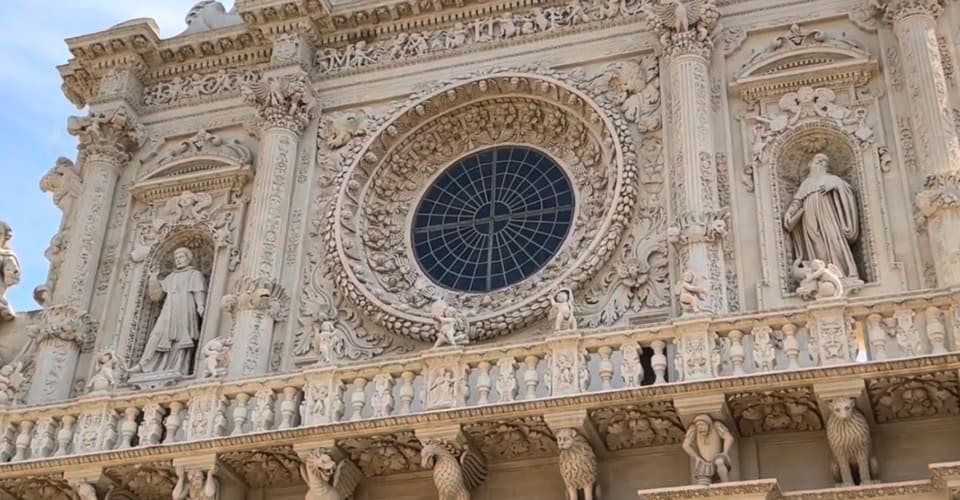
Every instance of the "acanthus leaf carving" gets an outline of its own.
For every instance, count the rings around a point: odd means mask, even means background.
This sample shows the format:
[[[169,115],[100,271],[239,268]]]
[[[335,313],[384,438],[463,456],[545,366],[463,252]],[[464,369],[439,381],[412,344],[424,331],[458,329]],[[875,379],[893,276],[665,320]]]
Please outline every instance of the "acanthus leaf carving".
[[[601,408],[591,411],[589,415],[609,450],[614,451],[630,448],[679,443],[683,441],[685,431],[671,402],[660,401],[620,407]]]
[[[687,54],[694,54],[707,58],[713,50],[717,32],[720,28],[720,13],[715,0],[674,0],[666,1],[659,0],[650,3],[648,12],[654,31],[658,34],[666,55],[671,58]]]
[[[198,156],[217,156],[231,160],[242,166],[248,166],[252,164],[252,152],[237,139],[225,139],[206,130],[200,130],[192,136],[182,141],[164,154],[158,161],[158,165],[163,166],[177,161],[181,161]]]
[[[778,432],[818,431],[823,429],[823,422],[819,412],[817,401],[810,388],[791,388],[751,393],[744,393],[729,395],[727,400],[742,437],[748,437],[760,434]]]
[[[96,155],[109,161],[119,169],[131,158],[131,154],[144,143],[146,137],[143,126],[136,120],[126,108],[120,107],[108,112],[92,112],[88,115],[83,117],[72,116],[68,120],[67,131],[78,138],[80,153],[86,156]]]

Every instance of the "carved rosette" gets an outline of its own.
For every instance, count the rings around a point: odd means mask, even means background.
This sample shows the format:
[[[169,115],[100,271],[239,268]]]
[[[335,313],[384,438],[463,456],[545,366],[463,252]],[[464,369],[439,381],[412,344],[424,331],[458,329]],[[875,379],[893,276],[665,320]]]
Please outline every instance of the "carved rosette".
[[[254,107],[262,121],[263,129],[278,128],[292,131],[298,134],[302,132],[309,121],[315,101],[313,93],[313,87],[304,73],[295,73],[281,77],[270,77],[259,81],[255,80],[245,81],[241,87],[241,95],[246,103]]]
[[[87,158],[99,158],[119,168],[131,158],[131,154],[143,143],[145,136],[143,128],[130,114],[125,108],[120,107],[110,112],[92,112],[86,117],[69,117],[67,129],[69,133],[77,137],[79,141],[79,151]]]
[[[669,59],[687,55],[693,55],[708,59],[714,47],[714,41],[720,26],[720,11],[717,7],[715,0],[675,0],[652,2],[650,14],[653,28],[658,35],[665,54]]]
[[[490,339],[534,322],[550,310],[549,293],[560,287],[575,289],[593,276],[616,249],[638,195],[634,187],[638,176],[633,143],[626,127],[616,127],[593,100],[589,90],[577,89],[556,77],[521,73],[503,73],[471,78],[415,100],[377,130],[354,156],[346,158],[337,182],[340,187],[337,202],[329,215],[327,260],[339,290],[369,316],[392,332],[417,340],[430,341],[436,335],[429,306],[441,297],[466,313],[473,339]],[[575,186],[578,204],[576,218],[565,245],[545,268],[525,282],[486,295],[463,294],[438,290],[415,263],[409,239],[409,222],[424,186],[448,165],[472,151],[502,144],[520,144],[543,151],[557,161],[568,173]]]

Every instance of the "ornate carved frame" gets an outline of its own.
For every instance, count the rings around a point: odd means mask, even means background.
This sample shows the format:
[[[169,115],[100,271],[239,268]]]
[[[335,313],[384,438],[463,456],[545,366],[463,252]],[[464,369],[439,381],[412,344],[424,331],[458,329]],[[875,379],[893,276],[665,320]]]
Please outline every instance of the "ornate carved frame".
[[[549,310],[548,293],[559,286],[575,288],[592,277],[615,251],[639,195],[634,185],[638,176],[632,135],[613,106],[599,106],[606,100],[588,89],[587,82],[564,82],[561,75],[508,72],[469,78],[420,97],[381,125],[353,156],[347,155],[342,162],[337,203],[329,215],[328,264],[342,293],[370,317],[394,333],[425,342],[435,336],[429,305],[441,299],[464,309],[471,324],[471,338],[479,339],[493,338],[536,321]],[[428,182],[460,156],[480,148],[518,143],[546,152],[566,170],[577,191],[577,215],[565,244],[551,262],[536,275],[516,285],[488,294],[463,294],[425,286],[432,284],[412,259],[409,237],[410,216]]]

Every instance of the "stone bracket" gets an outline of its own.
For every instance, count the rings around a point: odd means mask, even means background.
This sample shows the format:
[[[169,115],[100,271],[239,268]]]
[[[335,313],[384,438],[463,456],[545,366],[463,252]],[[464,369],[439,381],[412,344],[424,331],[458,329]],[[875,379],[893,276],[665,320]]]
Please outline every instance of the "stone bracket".
[[[813,389],[818,401],[821,413],[825,421],[829,418],[830,412],[830,401],[837,398],[851,398],[856,400],[856,404],[858,408],[868,420],[871,425],[874,423],[874,415],[867,394],[865,381],[861,378],[847,378],[823,382],[814,384]]]
[[[543,419],[552,432],[556,434],[559,430],[571,428],[577,430],[589,442],[598,458],[603,459],[610,453],[602,438],[592,422],[588,417],[588,412],[584,409],[574,409],[576,410],[556,411],[544,414]]]

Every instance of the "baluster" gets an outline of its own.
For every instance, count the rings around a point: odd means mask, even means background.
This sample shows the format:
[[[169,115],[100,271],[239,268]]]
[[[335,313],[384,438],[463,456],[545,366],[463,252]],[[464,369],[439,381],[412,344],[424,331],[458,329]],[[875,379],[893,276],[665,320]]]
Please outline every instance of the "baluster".
[[[612,380],[614,372],[613,364],[610,358],[613,351],[610,347],[604,346],[598,349],[598,353],[600,357],[600,362],[598,368],[598,374],[601,380],[601,386],[602,390],[612,390]],[[584,361],[588,360],[588,356],[584,356]]]
[[[932,354],[944,354],[948,352],[946,348],[946,330],[942,312],[939,308],[931,306],[927,308],[925,312],[926,322],[926,329],[928,340],[930,344]]]
[[[371,405],[373,409],[373,417],[386,417],[390,415],[394,407],[394,400],[392,392],[393,391],[394,379],[393,375],[389,373],[380,373],[374,377],[374,393],[371,401]]]
[[[362,419],[362,413],[366,400],[365,387],[366,389],[367,380],[362,377],[356,377],[353,382],[353,391],[351,395],[351,407],[352,411],[351,416],[351,420],[355,421]]]
[[[655,340],[650,344],[654,352],[651,359],[652,366],[655,376],[654,384],[661,384],[666,383],[667,360],[666,353],[666,343],[661,340]]]
[[[12,459],[13,462],[26,460],[29,452],[32,438],[32,431],[34,426],[34,422],[29,420],[24,420],[19,422],[19,432],[16,437],[15,442],[15,454]]]
[[[47,458],[53,453],[55,445],[55,423],[53,417],[46,416],[39,419],[36,424],[34,431],[34,436],[31,443],[31,459]]]
[[[15,440],[17,436],[17,427],[9,422],[5,427],[4,432],[0,441],[0,463],[4,463],[9,461],[15,456]]]
[[[526,399],[536,399],[536,392],[540,377],[537,367],[539,359],[535,356],[529,355],[526,356],[524,361],[526,366],[523,376],[524,383],[526,387]]]
[[[753,344],[753,359],[755,368],[760,372],[772,371],[774,368],[776,352],[773,343],[772,327],[758,323],[752,330]]]
[[[126,407],[124,411],[124,416],[120,426],[120,435],[121,437],[119,449],[131,448],[132,444],[133,438],[137,433],[139,426],[137,420],[140,410],[136,407]]]
[[[644,370],[640,358],[640,350],[638,346],[635,342],[628,342],[621,345],[620,349],[622,356],[621,374],[625,387],[641,387],[644,376]]]
[[[895,337],[903,355],[908,357],[924,355],[922,340],[915,320],[916,314],[913,310],[905,309],[894,311],[895,330],[896,332]]]
[[[248,412],[249,410],[247,404],[250,399],[249,393],[238,393],[235,398],[236,405],[232,413],[233,419],[233,429],[230,435],[235,436],[243,434],[243,425],[248,421]]]
[[[884,323],[883,317],[879,314],[870,314],[867,318],[866,323],[867,337],[871,347],[872,359],[880,361],[888,359],[888,355],[886,349],[887,332]]]
[[[275,396],[273,389],[268,388],[264,388],[257,391],[254,396],[255,402],[253,425],[255,432],[270,430],[273,425],[275,416],[274,407],[273,409]]]
[[[783,348],[787,361],[787,370],[796,370],[800,369],[799,361],[800,351],[800,346],[796,336],[798,329],[795,325],[788,323],[781,328],[784,336],[783,341]]]
[[[56,457],[60,457],[68,455],[70,452],[70,448],[75,433],[76,417],[69,415],[65,415],[61,417],[61,424],[56,436],[57,445],[57,449],[54,455]]]
[[[515,358],[509,356],[499,359],[497,363],[498,373],[496,384],[500,402],[511,402],[515,400],[518,394],[518,384],[516,376],[516,368],[517,364]]]
[[[745,358],[745,350],[742,343],[742,339],[744,335],[742,331],[738,330],[732,330],[727,334],[731,342],[729,350],[732,366],[732,375],[736,376],[745,374],[743,365]]]
[[[281,419],[278,428],[281,429],[286,429],[293,428],[295,424],[295,418],[297,411],[297,401],[298,389],[293,386],[287,386],[282,389],[282,398],[280,406]]]
[[[415,392],[414,381],[416,376],[414,372],[408,370],[401,373],[401,377],[402,383],[399,392],[400,406],[398,414],[409,414],[412,410],[412,404],[415,397]]]
[[[492,385],[492,380],[490,375],[491,363],[482,360],[478,365],[479,374],[477,380],[477,390],[479,395],[478,400],[478,405],[485,405],[490,403],[489,396]]]
[[[165,435],[163,443],[167,444],[175,442],[177,433],[180,429],[183,423],[183,413],[185,408],[183,403],[179,401],[173,401],[169,403],[169,412],[164,421]]]
[[[213,437],[219,437],[227,435],[227,402],[226,397],[221,397],[218,402],[213,424]]]
[[[145,406],[143,414],[143,418],[138,432],[139,440],[139,446],[155,445],[159,443],[162,438],[164,410],[158,403],[154,402]]]

